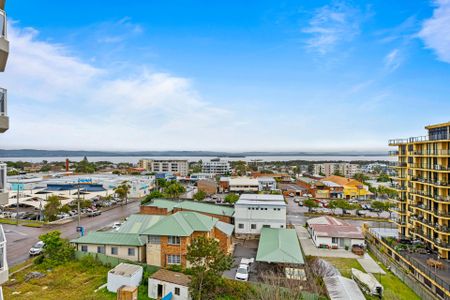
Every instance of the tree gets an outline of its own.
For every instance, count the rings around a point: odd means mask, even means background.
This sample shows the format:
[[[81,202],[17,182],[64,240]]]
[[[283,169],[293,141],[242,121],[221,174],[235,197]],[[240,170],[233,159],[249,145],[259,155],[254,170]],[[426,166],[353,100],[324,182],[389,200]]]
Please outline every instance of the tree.
[[[308,211],[311,212],[312,208],[316,208],[319,207],[318,203],[313,199],[310,198],[304,201],[304,206],[308,207]]]
[[[228,203],[233,204],[239,200],[239,195],[238,195],[234,193],[229,193],[231,194],[227,194],[224,198],[224,201]]]
[[[175,199],[180,197],[186,191],[185,189],[180,183],[176,182],[172,182],[164,189],[164,193],[170,198]]]
[[[384,173],[380,174],[377,178],[377,182],[389,182],[390,180],[389,174],[388,176],[386,173]]]
[[[58,196],[54,195],[48,197],[46,202],[47,202],[44,207],[44,215],[46,220],[52,222],[50,221],[55,221],[57,218],[57,214],[59,213],[61,206],[61,202]]]
[[[198,192],[193,195],[193,198],[198,201],[201,201],[205,199],[207,194],[205,194],[207,193],[201,190],[198,191]]]
[[[43,263],[46,268],[51,267],[57,266],[63,264],[68,261],[72,260],[74,258],[75,250],[70,244],[67,240],[61,238],[60,235],[61,233],[58,231],[52,231],[45,234],[39,236],[39,239],[45,243],[43,254],[43,258],[37,262]]]
[[[153,199],[164,198],[164,194],[159,191],[155,190],[154,190],[141,201],[141,204],[145,204],[152,201]]]
[[[96,170],[95,164],[89,163],[89,162],[86,156],[85,156],[82,161],[79,162],[76,167],[75,170],[77,173],[94,173]]]
[[[157,178],[156,181],[156,185],[157,189],[161,190],[160,191],[165,188],[169,185],[169,183],[166,179],[162,178]]]
[[[120,185],[113,189],[115,193],[122,201],[125,200],[125,204],[127,204],[129,191],[131,187],[128,183],[128,181],[123,181]]]
[[[229,270],[232,266],[233,260],[232,256],[224,253],[220,247],[219,241],[201,236],[192,240],[192,243],[188,246],[187,259],[191,265],[192,274],[189,286],[189,290],[193,299],[198,300],[204,300],[215,299],[217,296],[216,292],[223,284],[223,280],[220,275],[226,270]]]
[[[379,217],[381,213],[383,211],[389,211],[390,207],[391,209],[392,204],[388,202],[380,201],[373,201],[371,204],[372,209],[374,209],[378,212],[377,213]]]
[[[11,170],[7,172],[7,176],[15,176],[20,174],[19,171],[15,170]]]
[[[357,180],[363,183],[369,179],[370,178],[362,173],[356,173],[355,175],[354,173],[353,179]]]

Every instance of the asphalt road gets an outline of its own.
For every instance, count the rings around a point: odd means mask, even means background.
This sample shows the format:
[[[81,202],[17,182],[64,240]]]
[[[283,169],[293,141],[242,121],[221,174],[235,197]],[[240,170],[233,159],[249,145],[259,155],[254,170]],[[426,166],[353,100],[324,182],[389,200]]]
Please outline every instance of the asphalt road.
[[[24,261],[29,257],[28,252],[31,247],[39,240],[39,235],[54,230],[60,230],[62,237],[70,239],[76,238],[80,235],[76,231],[77,222],[75,221],[61,225],[54,225],[50,227],[35,228],[5,224],[2,224],[4,229],[7,241],[7,259],[9,266],[12,266],[20,263]],[[104,212],[99,216],[89,218],[84,216],[81,220],[81,224],[85,229],[85,233],[98,230],[124,218],[139,211],[139,201],[134,201],[125,206],[119,206]]]

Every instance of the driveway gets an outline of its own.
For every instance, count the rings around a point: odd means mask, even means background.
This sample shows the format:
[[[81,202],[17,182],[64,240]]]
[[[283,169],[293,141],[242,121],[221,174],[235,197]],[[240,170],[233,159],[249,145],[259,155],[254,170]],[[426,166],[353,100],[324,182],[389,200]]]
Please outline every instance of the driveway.
[[[359,259],[361,257],[349,251],[342,249],[327,249],[317,248],[312,241],[306,228],[296,225],[295,227],[304,255],[308,256],[327,257],[351,258]]]
[[[258,240],[248,240],[244,241],[242,240],[238,240],[234,247],[233,257],[234,261],[233,264],[233,268],[223,273],[223,276],[227,278],[234,279],[237,269],[242,258],[256,258],[257,248],[258,244]],[[255,262],[250,265],[249,276],[249,281],[257,282],[256,264],[258,264]]]

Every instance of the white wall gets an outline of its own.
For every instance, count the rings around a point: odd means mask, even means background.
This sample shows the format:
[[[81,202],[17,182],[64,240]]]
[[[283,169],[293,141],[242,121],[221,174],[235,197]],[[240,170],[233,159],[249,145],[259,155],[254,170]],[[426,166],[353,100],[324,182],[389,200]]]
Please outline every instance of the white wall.
[[[148,286],[148,294],[149,298],[156,299],[158,298],[157,292],[158,290],[158,284],[164,285],[163,286],[163,297],[169,293],[170,292],[172,292],[173,297],[171,298],[174,300],[187,300],[191,299],[189,295],[188,289],[189,288],[184,286],[173,284],[174,283],[164,282],[156,279],[150,278],[149,277]],[[181,288],[180,289],[180,294],[179,296],[175,295],[175,287]]]
[[[284,204],[279,206],[265,205],[259,205],[235,204],[235,234],[260,234],[261,228],[263,228],[263,225],[270,225],[271,228],[286,228],[286,208]],[[251,228],[251,224],[256,224],[256,228],[254,229]],[[239,228],[239,224],[244,224],[244,228]],[[257,209],[248,209],[251,208],[259,208]]]
[[[140,266],[140,270],[132,275],[133,276],[125,276],[114,274],[108,272],[108,274],[107,287],[108,291],[116,293],[118,288],[119,288],[124,285],[130,286],[137,287],[139,286],[142,279],[143,272],[143,268],[141,267]]]

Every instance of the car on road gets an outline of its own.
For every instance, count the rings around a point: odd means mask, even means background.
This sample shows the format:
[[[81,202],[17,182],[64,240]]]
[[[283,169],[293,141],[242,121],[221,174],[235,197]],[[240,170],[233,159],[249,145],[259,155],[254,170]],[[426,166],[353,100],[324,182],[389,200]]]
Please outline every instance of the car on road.
[[[236,272],[235,279],[238,280],[244,281],[248,281],[249,274],[248,273],[248,265],[242,264],[241,264],[237,270]]]
[[[122,224],[121,222],[116,222],[112,225],[112,229],[117,230],[119,230]]]
[[[301,201],[299,201],[298,204],[298,206],[303,207],[304,205],[305,204]]]
[[[294,201],[295,203],[299,203],[300,202],[300,198],[296,197],[295,196]]]
[[[97,210],[89,212],[88,213],[88,217],[93,217],[101,215],[101,212]]]
[[[29,251],[29,255],[31,256],[35,256],[41,254],[44,248],[45,244],[43,241],[39,241],[31,247]]]

